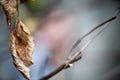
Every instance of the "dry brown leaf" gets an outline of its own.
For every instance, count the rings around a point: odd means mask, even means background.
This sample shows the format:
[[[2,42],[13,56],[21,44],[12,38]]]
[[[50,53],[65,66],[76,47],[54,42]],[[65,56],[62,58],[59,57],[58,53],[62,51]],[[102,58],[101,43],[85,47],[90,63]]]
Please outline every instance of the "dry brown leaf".
[[[10,42],[10,46],[9,44],[10,49],[13,59],[14,64],[16,67],[23,75],[26,79],[30,80],[30,71],[28,67],[33,64],[32,57],[32,56],[34,49],[34,45],[33,38],[30,33],[27,27],[20,21],[18,21],[16,27],[16,29],[11,33]]]
[[[7,17],[7,20],[8,26],[11,26],[12,22],[11,20],[16,12],[18,8],[19,3],[20,5],[20,0],[0,0],[0,4],[1,4],[4,10]]]

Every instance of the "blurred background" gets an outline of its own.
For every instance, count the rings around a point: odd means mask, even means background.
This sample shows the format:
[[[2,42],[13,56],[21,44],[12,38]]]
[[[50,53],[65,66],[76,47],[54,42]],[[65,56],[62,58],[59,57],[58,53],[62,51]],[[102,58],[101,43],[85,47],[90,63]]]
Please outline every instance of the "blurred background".
[[[33,57],[34,63],[35,64],[30,67],[31,71],[31,76],[32,80],[38,80],[43,76],[47,74],[53,70],[62,63],[63,63],[68,55],[70,49],[76,40],[96,26],[106,20],[110,18],[115,12],[118,7],[120,7],[120,1],[118,0],[30,0],[26,3],[24,3],[20,5],[19,10],[20,18],[30,30],[33,35],[35,39],[35,49]],[[50,79],[51,80],[120,80],[120,26],[120,15],[116,20],[112,22],[106,30],[96,38],[93,42],[82,54],[82,59],[76,63],[70,68],[61,72]],[[3,11],[2,7],[0,7],[0,80],[25,80],[13,65],[12,59],[10,54],[8,44],[9,46],[9,39],[11,30],[8,29],[6,22],[6,17]],[[80,48],[82,44],[81,43]]]

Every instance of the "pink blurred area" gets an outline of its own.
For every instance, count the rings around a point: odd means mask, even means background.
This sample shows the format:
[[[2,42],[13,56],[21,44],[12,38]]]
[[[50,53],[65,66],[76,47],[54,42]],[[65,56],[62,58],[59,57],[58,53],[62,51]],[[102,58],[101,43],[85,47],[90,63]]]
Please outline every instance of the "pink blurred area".
[[[71,37],[72,37],[74,27],[72,26],[73,20],[73,18],[66,13],[62,13],[62,11],[56,11],[51,13],[49,13],[51,14],[46,17],[45,18],[40,25],[40,27],[42,27],[39,31],[38,29],[35,35],[35,38],[40,38],[38,37],[42,36],[42,38],[47,40],[49,44],[50,43],[52,45],[50,46],[54,48],[59,47],[59,49],[61,44],[61,47],[67,43],[65,42],[69,42]]]

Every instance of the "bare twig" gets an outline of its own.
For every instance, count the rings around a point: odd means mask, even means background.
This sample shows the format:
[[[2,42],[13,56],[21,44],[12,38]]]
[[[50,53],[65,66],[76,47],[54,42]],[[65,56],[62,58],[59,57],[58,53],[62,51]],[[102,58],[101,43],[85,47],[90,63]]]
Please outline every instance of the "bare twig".
[[[41,78],[40,80],[47,80],[56,74],[63,70],[68,68],[72,66],[72,62],[73,63],[79,60],[80,58],[81,60],[81,56],[78,57],[70,60],[69,60],[62,64],[52,72],[49,74]]]
[[[81,57],[81,54],[92,42],[106,27],[107,29],[107,25],[112,21],[115,20],[120,12],[120,11],[117,11],[117,14],[114,14],[116,15],[111,18],[105,21],[99,25],[94,28],[89,32],[79,39],[73,46],[71,50],[70,54],[72,54],[74,49],[78,46],[81,41],[82,40],[89,35],[95,31],[99,28],[102,28],[100,27],[105,26],[98,32],[97,33],[97,34],[86,42],[86,44],[78,51],[71,57],[68,57],[66,61],[64,61],[66,62],[62,64],[57,68],[53,71],[47,75],[42,77],[40,80],[47,80],[55,75],[61,71],[68,68],[72,66],[73,63],[81,59],[82,55]]]
[[[79,46],[78,45],[81,41],[82,40],[92,33],[93,32],[100,28],[100,27],[113,20],[116,19],[116,16],[115,16],[111,18],[97,26],[87,33],[79,39],[78,39],[74,45],[73,46],[71,50],[71,51],[75,48],[77,47],[75,46]]]
[[[79,39],[76,41],[71,50],[71,51],[75,48],[77,47],[75,46],[79,46],[78,45],[81,41],[82,40],[85,38],[98,29],[102,27],[101,26],[105,25],[105,24],[114,20],[114,18],[115,20],[118,15],[119,15],[120,11],[120,8],[118,8],[118,9],[114,16],[111,18],[105,21],[94,28],[83,36]]]

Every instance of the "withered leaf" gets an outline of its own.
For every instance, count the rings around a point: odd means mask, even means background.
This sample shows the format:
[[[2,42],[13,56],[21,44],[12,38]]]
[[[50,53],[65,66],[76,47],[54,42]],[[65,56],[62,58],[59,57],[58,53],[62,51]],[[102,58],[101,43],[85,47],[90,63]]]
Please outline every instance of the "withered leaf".
[[[8,26],[11,26],[12,22],[11,20],[16,12],[18,8],[19,3],[20,5],[20,0],[0,0],[0,4],[1,4],[5,12],[7,19]]]
[[[33,38],[30,33],[27,27],[20,21],[18,21],[16,27],[16,28],[11,34],[10,38],[10,42],[9,46],[13,59],[14,64],[16,67],[23,75],[27,80],[30,80],[30,71],[28,67],[33,64],[32,57],[32,56],[34,49],[34,43]]]

